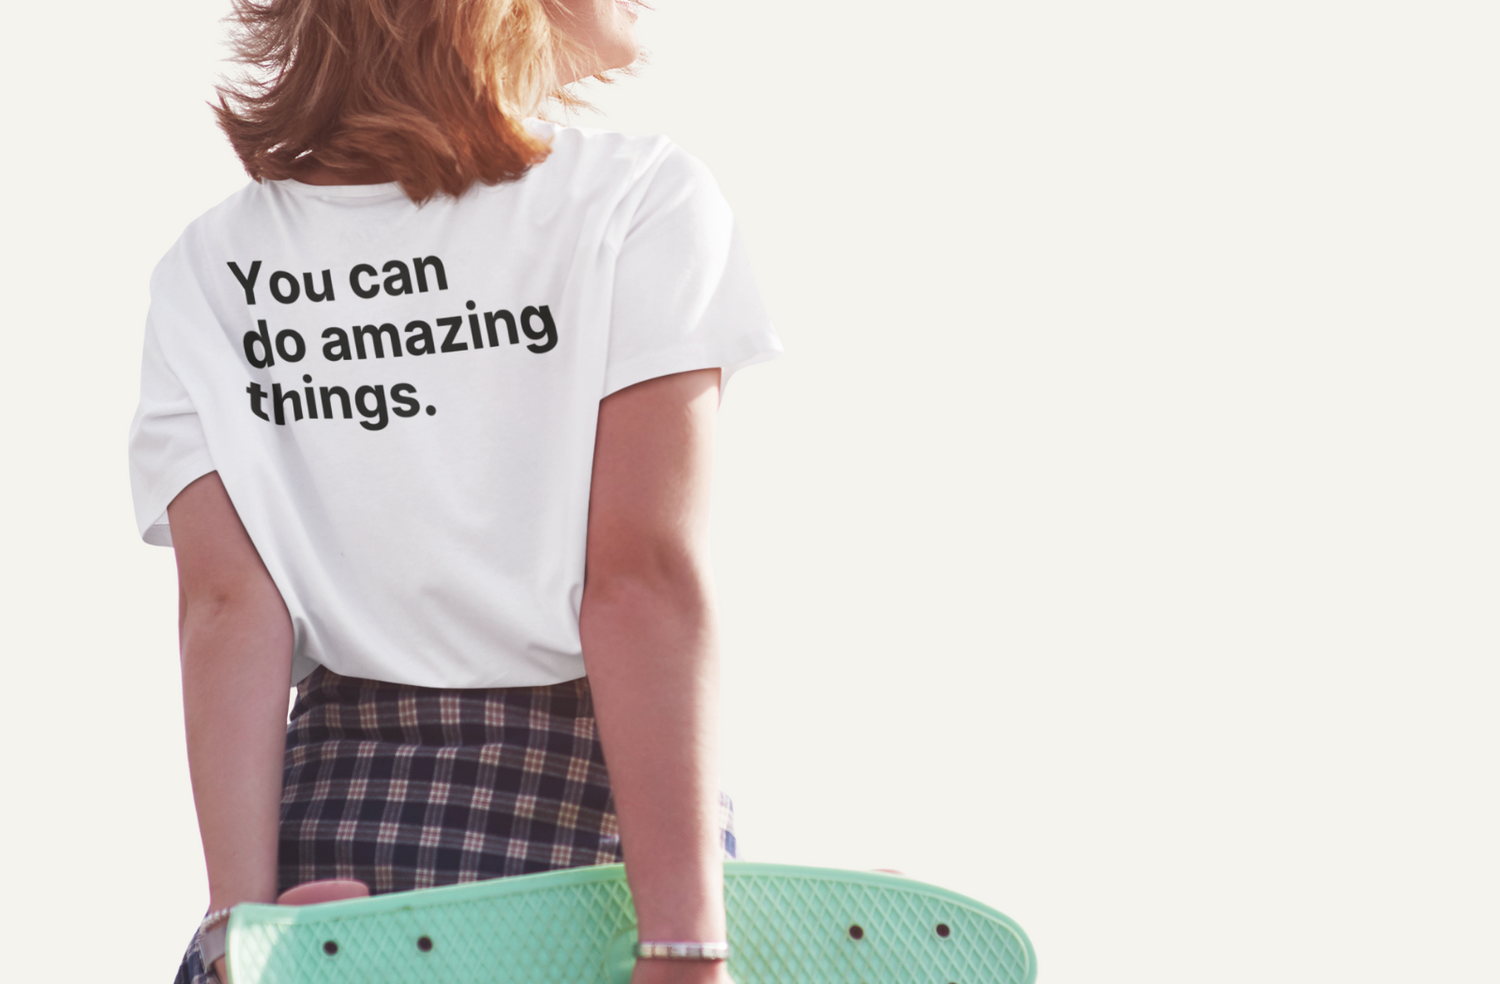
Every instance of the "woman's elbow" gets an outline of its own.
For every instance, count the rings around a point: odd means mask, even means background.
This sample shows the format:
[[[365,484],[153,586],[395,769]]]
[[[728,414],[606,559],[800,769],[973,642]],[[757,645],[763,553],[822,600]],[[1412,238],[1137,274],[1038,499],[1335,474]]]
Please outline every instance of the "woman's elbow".
[[[581,616],[617,612],[669,611],[678,615],[708,617],[712,606],[711,576],[704,552],[682,544],[658,542],[590,552],[586,571]]]

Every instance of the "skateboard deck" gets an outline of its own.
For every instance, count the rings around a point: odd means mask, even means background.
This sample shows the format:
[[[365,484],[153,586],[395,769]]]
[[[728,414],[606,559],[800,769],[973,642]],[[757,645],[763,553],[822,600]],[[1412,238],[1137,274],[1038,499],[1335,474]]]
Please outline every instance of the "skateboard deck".
[[[629,984],[635,939],[634,912],[622,864],[587,867],[303,906],[241,904],[227,925],[229,971],[234,984]],[[1036,974],[1034,948],[1018,925],[998,911],[956,893],[902,877],[877,873],[744,862],[725,862],[725,898],[732,955],[728,967],[737,984],[1032,984]]]

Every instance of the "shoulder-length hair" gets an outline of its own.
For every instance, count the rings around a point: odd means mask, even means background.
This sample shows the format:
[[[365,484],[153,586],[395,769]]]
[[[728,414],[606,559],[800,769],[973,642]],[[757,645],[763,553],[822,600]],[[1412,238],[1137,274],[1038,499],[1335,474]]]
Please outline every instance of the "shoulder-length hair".
[[[542,0],[234,0],[232,44],[237,60],[252,68],[246,78],[218,86],[217,119],[250,176],[256,180],[294,177],[308,155],[337,174],[385,173],[419,204],[440,193],[458,197],[476,182],[491,184],[516,179],[547,156],[548,146],[521,124],[549,97],[571,102],[556,83],[558,65],[572,43],[549,22]]]

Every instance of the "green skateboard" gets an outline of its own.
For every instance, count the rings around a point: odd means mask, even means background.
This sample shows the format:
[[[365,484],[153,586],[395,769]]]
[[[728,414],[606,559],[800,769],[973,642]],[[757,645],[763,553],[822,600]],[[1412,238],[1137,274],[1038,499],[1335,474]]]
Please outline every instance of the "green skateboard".
[[[228,925],[229,972],[237,984],[627,984],[633,963],[634,913],[622,865],[603,865],[304,906],[240,905]],[[1034,950],[1021,928],[1003,914],[956,893],[893,875],[745,862],[725,862],[725,896],[732,953],[728,967],[737,984],[1032,984],[1036,974]]]

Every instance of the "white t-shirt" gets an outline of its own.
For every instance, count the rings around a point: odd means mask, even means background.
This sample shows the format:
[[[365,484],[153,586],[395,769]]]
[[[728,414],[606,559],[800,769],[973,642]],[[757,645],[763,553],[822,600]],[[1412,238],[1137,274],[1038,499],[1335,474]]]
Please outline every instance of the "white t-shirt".
[[[154,271],[143,361],[141,398],[130,436],[131,478],[138,524],[146,542],[171,545],[166,506],[189,482],[215,469],[289,609],[295,632],[294,680],[321,664],[340,674],[433,687],[543,686],[584,675],[577,620],[583,585],[587,510],[598,407],[602,397],[648,378],[714,366],[728,374],[780,352],[726,203],[704,166],[667,140],[537,124],[552,136],[552,155],[521,179],[415,207],[395,185],[320,187],[289,181],[253,183],[194,222]]]

